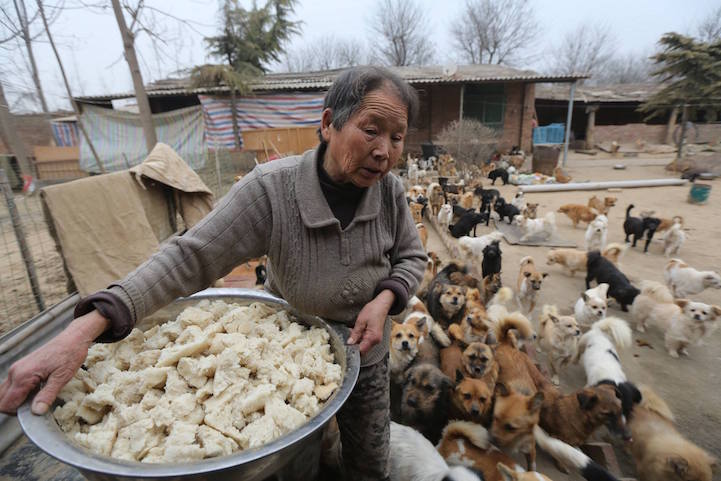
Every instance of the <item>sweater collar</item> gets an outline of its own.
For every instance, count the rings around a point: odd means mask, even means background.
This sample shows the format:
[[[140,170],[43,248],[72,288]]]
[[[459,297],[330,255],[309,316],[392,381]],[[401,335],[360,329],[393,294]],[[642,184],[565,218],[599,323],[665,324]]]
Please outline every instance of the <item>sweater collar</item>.
[[[301,215],[305,225],[310,228],[318,228],[340,223],[333,214],[322,191],[316,165],[317,148],[303,154],[299,168],[297,187],[297,197]],[[372,220],[379,215],[381,204],[381,197],[380,184],[382,180],[367,188],[361,199],[353,220],[350,225],[356,222]]]

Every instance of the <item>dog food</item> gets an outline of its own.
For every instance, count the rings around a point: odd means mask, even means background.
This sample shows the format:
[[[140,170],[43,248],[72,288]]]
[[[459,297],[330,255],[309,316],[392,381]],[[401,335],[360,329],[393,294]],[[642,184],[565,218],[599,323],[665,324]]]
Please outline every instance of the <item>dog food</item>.
[[[331,352],[328,333],[320,328],[308,328],[298,323],[286,312],[261,303],[246,306],[206,300],[184,310],[176,319],[144,331],[135,328],[126,339],[113,344],[96,344],[90,348],[85,363],[58,396],[63,404],[54,410],[54,416],[63,431],[78,444],[96,453],[120,459],[153,463],[185,462],[223,455],[265,444],[301,426],[314,416],[341,383],[342,373]]]

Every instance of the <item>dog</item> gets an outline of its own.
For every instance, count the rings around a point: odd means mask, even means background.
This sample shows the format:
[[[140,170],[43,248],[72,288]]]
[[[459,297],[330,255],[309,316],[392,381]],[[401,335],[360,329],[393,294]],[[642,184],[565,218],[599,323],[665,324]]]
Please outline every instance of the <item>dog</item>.
[[[609,284],[602,283],[594,288],[586,290],[576,302],[574,306],[574,315],[576,320],[581,326],[590,327],[593,323],[606,317],[607,307],[607,295]]]
[[[607,215],[611,207],[615,206],[617,199],[616,197],[604,197],[603,201],[594,195],[589,199],[588,203],[588,207],[594,209],[601,214]]]
[[[573,178],[564,173],[563,169],[560,167],[556,167],[553,172],[554,176],[555,179],[557,183],[564,184],[569,183],[572,179]]]
[[[499,368],[499,375],[496,384],[503,384],[508,388],[516,392],[531,394],[543,389],[552,387],[550,382],[540,372],[528,355],[518,349],[517,344],[517,337],[510,330],[515,330],[522,339],[534,339],[536,335],[529,320],[519,312],[505,314],[498,322],[496,329],[497,346],[494,353],[496,362]]]
[[[499,241],[504,237],[500,231],[495,231],[480,237],[474,237],[464,236],[460,237],[458,242],[460,247],[468,254],[478,259],[483,258],[483,249],[493,241]]]
[[[666,403],[654,392],[646,386],[641,386],[642,402],[634,407],[629,421],[629,425],[633,438],[630,451],[636,465],[636,471],[640,481],[712,481],[714,467],[718,464],[717,460],[708,453],[685,438],[675,427],[673,414]]]
[[[577,349],[578,340],[581,334],[577,321],[573,316],[559,316],[556,306],[551,305],[544,305],[540,322],[539,339],[539,345],[543,351],[547,353],[548,364],[552,383],[556,385],[560,385],[559,374],[560,368],[572,361]]]
[[[519,215],[520,211],[516,207],[511,204],[507,203],[503,197],[498,197],[495,201],[493,208],[496,213],[500,216],[501,222],[504,218],[508,218],[508,224],[511,224],[515,216]]]
[[[431,182],[426,191],[426,196],[428,199],[431,206],[431,215],[436,216],[438,215],[441,207],[444,202],[443,192],[442,188],[439,183],[435,182]]]
[[[600,213],[588,226],[585,235],[585,247],[586,251],[595,250],[601,251],[605,248],[607,240],[607,236],[608,220],[606,216]]]
[[[686,235],[680,223],[674,223],[663,236],[664,248],[664,253],[666,257],[670,257],[671,254],[676,255],[686,239]]]
[[[435,444],[440,439],[442,430],[448,420],[449,394],[453,384],[450,378],[444,374],[435,366],[428,364],[419,364],[407,370],[403,388],[401,403],[401,419],[402,423],[417,430],[431,442]]]
[[[440,209],[437,215],[437,218],[439,226],[444,229],[448,227],[452,221],[453,217],[453,210],[451,204],[443,204]]]
[[[473,207],[473,198],[474,196],[472,192],[466,192],[462,194],[461,195],[459,201],[459,205],[467,209],[472,209]]]
[[[418,345],[421,334],[419,330],[419,326],[426,322],[424,318],[416,323],[393,323],[391,334],[389,354],[389,365],[391,381],[397,384],[402,384],[405,372],[418,353]]]
[[[631,346],[632,338],[632,332],[626,321],[613,317],[607,317],[594,323],[589,330],[581,336],[574,361],[582,362],[586,376],[586,386],[593,386],[605,381],[620,385],[628,381],[622,367],[616,348],[625,349]]]
[[[424,189],[422,185],[412,185],[409,189],[406,195],[407,199],[411,202],[421,203],[421,199],[424,198],[424,194],[426,193],[426,189]]]
[[[465,298],[466,287],[451,284],[450,275],[456,272],[468,273],[466,269],[455,262],[450,262],[434,277],[429,286],[429,290],[427,298],[427,305],[430,316],[446,330],[451,323],[458,323],[462,317],[464,312]]]
[[[452,236],[457,239],[464,236],[469,236],[472,228],[474,237],[476,233],[476,227],[479,223],[486,222],[488,218],[488,213],[478,213],[470,211],[462,215],[456,224],[449,225],[449,230]]]
[[[465,374],[473,378],[483,380],[489,387],[492,393],[498,377],[498,368],[492,348],[487,344],[480,342],[473,342],[466,347],[462,354],[462,363],[465,370]]]
[[[587,253],[587,263],[586,288],[590,290],[590,282],[595,279],[598,284],[604,283],[609,284],[608,295],[616,300],[621,305],[621,309],[626,313],[628,310],[627,306],[631,305],[636,297],[641,291],[631,284],[627,277],[610,261],[601,255],[599,251],[592,251]]]
[[[683,217],[679,216],[675,216],[671,218],[659,218],[660,222],[658,228],[655,230],[658,232],[663,232],[672,227],[677,223],[683,226],[684,222]]]
[[[444,190],[445,202],[453,206],[459,204],[460,199],[460,195],[458,194],[446,192]]]
[[[539,205],[538,203],[527,203],[525,207],[521,209],[521,213],[525,218],[530,219],[536,219],[537,217],[537,209]]]
[[[713,271],[699,271],[691,267],[680,259],[671,259],[666,266],[664,270],[664,280],[675,298],[685,298],[692,295],[698,294],[708,288],[721,289],[721,275]]]
[[[489,342],[489,334],[492,334],[490,323],[487,321],[485,309],[482,307],[473,307],[468,309],[459,324],[451,324],[448,329],[449,336],[467,345],[476,342]],[[492,336],[490,340],[496,340]]]
[[[502,266],[502,252],[500,248],[500,241],[492,241],[490,244],[483,248],[482,271],[482,277],[485,278],[488,276],[495,274],[500,274]]]
[[[518,226],[524,234],[520,237],[520,242],[527,242],[532,239],[542,239],[547,240],[551,238],[556,231],[555,216],[553,212],[549,212],[541,219],[532,219],[519,215],[514,216],[512,224]]]
[[[421,222],[422,223],[417,223],[415,227],[417,231],[423,247],[425,249],[427,244],[428,238],[428,233],[426,228],[424,224]]]
[[[519,191],[519,193],[518,191],[512,200],[510,203],[520,211],[522,211],[525,209],[526,205],[525,197],[523,192]]]
[[[502,286],[501,276],[500,273],[495,273],[490,275],[483,278],[481,288],[481,296],[483,304],[487,304],[500,289]]]
[[[604,257],[610,261],[619,268],[620,266],[620,260],[627,248],[627,245],[623,244],[615,243],[609,243],[601,252],[603,257]]]
[[[390,481],[485,481],[482,474],[467,467],[461,466],[450,467],[429,440],[413,428],[391,421],[390,428],[390,447],[389,451]]]
[[[632,234],[633,238],[632,247],[636,247],[637,241],[643,238],[644,232],[646,232],[646,241],[644,247],[644,253],[647,253],[649,245],[660,223],[659,219],[652,217],[648,217],[640,218],[631,216],[630,211],[634,208],[634,204],[630,204],[627,208],[626,213],[626,217],[623,226],[625,234],[625,242],[628,243],[630,242],[629,238]]]
[[[508,185],[509,174],[507,170],[502,168],[496,168],[488,173],[488,178],[492,180],[491,185],[495,185],[495,181],[500,177],[504,185]]]
[[[451,391],[450,398],[450,402],[449,419],[457,419],[475,422],[482,425],[487,425],[490,423],[493,404],[495,382],[491,387],[483,380],[463,375],[460,371],[456,371],[456,387]]]
[[[442,262],[436,253],[432,251],[428,251],[427,254],[428,258],[427,263],[422,280],[417,291],[417,296],[422,299],[426,297],[430,283],[434,277],[435,277]]]
[[[665,346],[670,356],[677,358],[680,354],[688,355],[687,347],[698,342],[716,328],[716,321],[721,315],[721,307],[700,302],[694,302],[687,299],[674,299],[671,293],[664,285],[657,282],[647,281],[642,285],[641,294],[637,297],[632,306],[631,312],[636,322],[636,327],[639,332],[644,332],[650,323],[659,328],[664,334]]]
[[[549,274],[545,272],[542,273],[537,270],[534,260],[531,256],[527,256],[521,259],[518,279],[517,283],[518,293],[518,299],[519,305],[524,313],[531,313],[535,307],[536,302],[536,298],[541,287],[543,281]]]
[[[580,222],[590,223],[595,219],[598,214],[598,212],[582,204],[565,204],[560,206],[557,212],[566,214],[571,220],[575,229]]]
[[[563,266],[567,269],[571,276],[574,276],[576,271],[586,271],[587,265],[587,253],[580,250],[563,248],[549,250],[547,254],[547,265],[559,264]]]
[[[413,219],[416,224],[422,223],[423,219],[423,215],[424,205],[415,201],[411,201],[409,206],[411,213]]]

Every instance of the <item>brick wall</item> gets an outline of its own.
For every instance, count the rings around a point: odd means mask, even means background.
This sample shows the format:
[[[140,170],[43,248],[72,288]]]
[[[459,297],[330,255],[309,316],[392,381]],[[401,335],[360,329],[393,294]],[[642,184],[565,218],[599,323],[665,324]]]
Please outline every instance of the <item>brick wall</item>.
[[[405,150],[420,154],[420,145],[433,140],[443,129],[448,123],[454,120],[458,120],[460,103],[460,85],[428,85],[417,89],[420,101],[419,117],[414,129],[409,132]]]
[[[499,144],[499,149],[509,149],[514,146],[519,146],[527,152],[531,151],[532,132],[531,125],[532,116],[534,111],[535,97],[535,84],[512,83],[505,86],[506,98],[504,125],[500,143]]]
[[[635,143],[638,139],[649,143],[665,143],[666,135],[666,125],[652,125],[637,123],[636,124],[595,126],[594,131],[595,143],[616,141],[622,144],[626,144]],[[701,143],[715,143],[721,141],[721,124],[717,123],[709,124],[696,124],[697,134],[695,137],[693,131],[689,134],[689,141]]]
[[[30,114],[28,115],[14,115],[13,118],[15,127],[18,134],[24,143],[29,153],[32,153],[32,146],[39,145],[47,146],[52,144],[52,132],[47,118],[41,114]],[[10,149],[3,142],[0,138],[0,153],[5,154],[10,153]]]

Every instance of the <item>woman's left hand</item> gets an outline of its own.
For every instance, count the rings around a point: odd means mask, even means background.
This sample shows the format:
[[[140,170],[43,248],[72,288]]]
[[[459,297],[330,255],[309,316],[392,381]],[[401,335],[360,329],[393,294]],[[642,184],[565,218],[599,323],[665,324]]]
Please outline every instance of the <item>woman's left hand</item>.
[[[392,291],[385,289],[378,294],[375,298],[364,306],[357,318],[354,326],[348,339],[348,344],[355,344],[360,342],[359,347],[361,354],[364,354],[377,344],[382,341],[384,325],[387,315],[395,300],[395,296]]]

